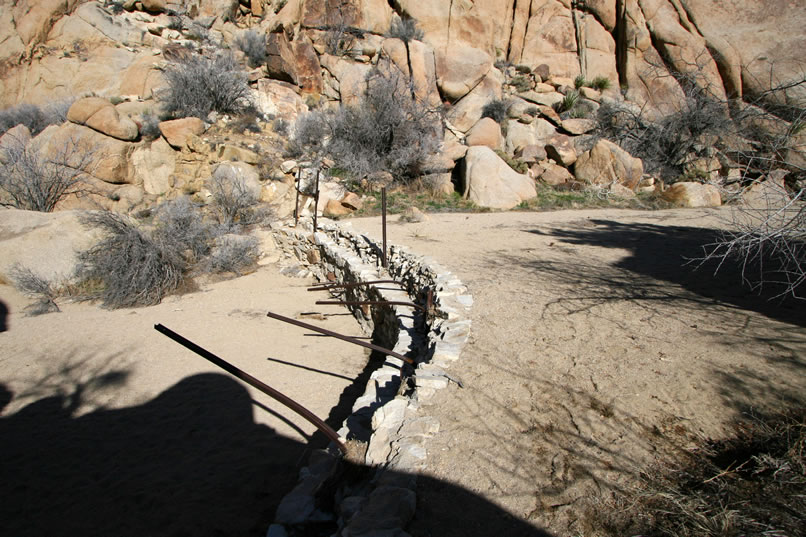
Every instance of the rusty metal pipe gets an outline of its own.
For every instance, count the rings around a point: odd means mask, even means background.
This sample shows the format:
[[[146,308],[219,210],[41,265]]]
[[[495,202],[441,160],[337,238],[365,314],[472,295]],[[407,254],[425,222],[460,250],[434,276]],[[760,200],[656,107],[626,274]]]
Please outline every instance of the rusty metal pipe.
[[[301,173],[301,169],[298,169],[297,175],[297,179],[295,183],[296,196],[295,205],[294,218],[295,216],[295,227],[297,227],[299,218],[299,201],[300,193]]]
[[[382,267],[387,269],[387,229],[386,225],[387,221],[387,212],[386,189],[384,186],[382,189],[382,246]]]
[[[313,232],[316,233],[317,231],[317,220],[318,212],[319,194],[320,196],[319,189],[319,169],[317,169],[316,179],[315,184],[315,199],[314,204],[313,227]]]
[[[322,420],[301,405],[285,395],[205,349],[160,324],[155,324],[154,328],[161,333],[211,362],[236,377],[278,401],[298,414],[314,425],[332,441],[336,444],[343,454],[347,453],[346,448],[335,431]]]
[[[369,343],[364,342],[352,337],[341,334],[300,321],[271,312],[267,312],[268,317],[310,330],[348,342],[366,348],[377,351],[401,360],[409,364],[414,364],[414,360],[410,358],[385,348]]]

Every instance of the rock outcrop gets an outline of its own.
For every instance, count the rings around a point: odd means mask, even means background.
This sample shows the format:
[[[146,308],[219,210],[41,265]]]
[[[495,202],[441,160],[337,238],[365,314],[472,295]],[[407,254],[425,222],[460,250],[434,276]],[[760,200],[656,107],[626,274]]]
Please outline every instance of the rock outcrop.
[[[481,207],[487,207],[499,209],[510,209],[527,200],[537,196],[534,180],[527,175],[519,174],[513,170],[491,149],[485,146],[475,146],[469,148],[465,157],[463,180],[464,189],[463,196]]]

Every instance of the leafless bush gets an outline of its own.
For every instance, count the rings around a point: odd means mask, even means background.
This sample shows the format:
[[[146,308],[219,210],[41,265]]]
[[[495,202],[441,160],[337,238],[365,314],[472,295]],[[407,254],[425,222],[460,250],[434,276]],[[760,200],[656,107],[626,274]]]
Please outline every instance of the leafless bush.
[[[244,52],[248,60],[250,67],[255,68],[259,67],[265,63],[267,58],[266,45],[266,38],[264,34],[256,30],[251,29],[242,33],[235,39],[234,43],[237,48]]]
[[[215,235],[215,231],[212,225],[205,221],[199,208],[195,206],[188,197],[184,196],[174,200],[160,204],[155,210],[154,220],[156,224],[154,234],[161,244],[171,245],[182,254],[188,264],[197,262],[210,251],[210,242]]]
[[[210,189],[213,199],[213,208],[216,213],[220,225],[226,230],[231,230],[240,225],[248,225],[258,223],[265,215],[259,210],[259,194],[247,184],[247,180],[235,170],[231,168],[226,171],[219,168],[210,180]]]
[[[706,246],[705,260],[719,260],[718,270],[726,260],[735,260],[741,266],[743,280],[752,288],[759,291],[766,287],[774,289],[776,298],[789,295],[795,298],[806,299],[803,289],[806,278],[806,189],[802,188],[793,194],[781,184],[776,185],[771,181],[765,181],[764,195],[752,205],[744,203],[734,208],[731,228],[725,231],[717,242]]]
[[[0,136],[10,129],[21,124],[26,126],[34,137],[50,125],[63,123],[66,120],[67,112],[74,99],[64,99],[43,107],[30,104],[22,104],[0,111]]]
[[[216,240],[209,257],[206,261],[207,271],[216,273],[232,272],[240,275],[255,265],[259,254],[258,241],[255,237],[227,234],[219,236]]]
[[[413,40],[422,40],[424,36],[424,32],[418,28],[416,20],[411,18],[404,18],[402,19],[396,19],[392,20],[389,31],[387,33],[388,37],[400,39],[407,43]]]
[[[37,299],[37,301],[26,309],[28,315],[32,316],[61,311],[55,301],[57,293],[52,284],[43,277],[35,273],[29,268],[17,263],[9,269],[9,275],[13,283],[14,287],[27,296]]]
[[[307,152],[313,155],[320,155],[324,151],[332,131],[332,121],[335,114],[319,110],[314,110],[299,117],[294,124],[294,133],[288,144],[287,149],[288,153],[292,156],[301,156]]]
[[[647,114],[645,110],[631,105],[603,104],[599,110],[600,134],[614,141],[633,155],[642,158],[646,172],[660,175],[668,181],[673,181],[683,174],[690,155],[696,154],[707,137],[716,137],[734,132],[726,103],[719,101],[697,84],[686,84],[685,88],[686,96],[677,111],[658,119]]]
[[[107,308],[119,308],[158,304],[165,295],[178,288],[184,278],[186,263],[175,243],[163,241],[167,235],[157,238],[127,217],[113,212],[90,212],[81,218],[85,225],[100,229],[105,237],[89,250],[80,253],[77,273],[84,282],[98,282],[98,290],[86,298],[99,299]]]
[[[17,138],[7,139],[0,151],[0,205],[35,211],[52,212],[59,201],[69,195],[81,193],[85,188],[85,179],[91,174],[94,160],[93,151],[72,139],[64,141],[60,146],[44,149],[40,144]]]
[[[230,53],[221,53],[212,58],[199,55],[192,55],[178,60],[165,70],[167,89],[165,96],[166,112],[176,117],[195,116],[204,119],[212,111],[229,114],[237,114],[246,110],[250,104],[250,96],[246,73],[241,70]]]
[[[347,170],[357,179],[378,171],[388,171],[400,179],[409,180],[418,176],[423,162],[438,149],[441,127],[439,114],[415,97],[412,89],[398,72],[385,74],[378,70],[372,70],[366,80],[366,94],[360,102],[352,106],[343,106],[335,112],[316,112],[302,117],[296,124],[293,145],[303,150],[318,151],[330,154],[339,168]]]

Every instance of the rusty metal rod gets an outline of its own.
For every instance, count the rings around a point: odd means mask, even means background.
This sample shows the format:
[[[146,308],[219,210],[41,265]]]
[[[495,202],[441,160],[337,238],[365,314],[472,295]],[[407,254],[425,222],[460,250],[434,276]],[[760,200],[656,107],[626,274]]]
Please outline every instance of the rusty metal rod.
[[[315,426],[332,441],[336,444],[343,454],[347,453],[345,445],[341,442],[337,433],[327,424],[304,407],[285,395],[205,349],[174,332],[161,324],[157,324],[153,327],[161,333],[211,362],[236,377],[271,397],[300,415]]]
[[[294,213],[295,221],[295,227],[297,227],[299,218],[299,203],[300,191],[299,189],[301,181],[301,167],[297,173],[297,178],[295,182],[296,197],[295,204],[295,209]]]
[[[314,205],[313,228],[313,232],[316,233],[317,231],[317,222],[319,198],[320,193],[319,192],[319,169],[317,169],[316,179],[315,184],[315,198]]]
[[[370,349],[375,350],[403,361],[410,364],[414,365],[414,360],[410,358],[385,348],[369,343],[364,342],[352,337],[341,334],[300,321],[277,314],[268,311],[267,316],[274,319],[278,320],[310,330]]]
[[[411,307],[426,311],[426,308],[413,302],[403,301],[352,301],[330,300],[319,300],[314,304],[321,305],[395,305]]]
[[[387,212],[386,189],[384,186],[382,189],[382,244],[382,267],[387,269],[387,229],[386,225],[387,219]]]
[[[338,288],[342,288],[344,289],[376,284],[395,283],[395,284],[400,283],[394,280],[373,280],[373,281],[346,283],[340,283],[326,282],[315,284],[307,289],[309,291],[317,291],[328,290]]]

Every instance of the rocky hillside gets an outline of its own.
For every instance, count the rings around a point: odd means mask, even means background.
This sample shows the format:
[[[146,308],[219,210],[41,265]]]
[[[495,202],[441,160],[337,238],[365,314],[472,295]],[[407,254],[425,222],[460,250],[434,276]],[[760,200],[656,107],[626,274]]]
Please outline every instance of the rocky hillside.
[[[804,79],[799,55],[806,45],[802,29],[806,12],[787,0],[716,2],[699,0],[315,0],[142,0],[138,1],[0,0],[0,105],[72,103],[67,123],[38,133],[15,133],[13,139],[33,140],[35,147],[63,147],[65,142],[79,140],[96,150],[93,202],[125,212],[183,193],[205,198],[205,182],[222,163],[233,163],[281,216],[289,214],[295,164],[282,157],[290,125],[311,107],[324,108],[361,102],[367,74],[376,66],[398,71],[409,80],[416,100],[440,111],[443,130],[441,151],[421,167],[427,184],[442,192],[457,189],[480,206],[510,208],[534,196],[534,181],[570,188],[591,183],[613,188],[617,195],[628,197],[640,191],[666,192],[659,184],[662,174],[615,144],[592,137],[602,105],[655,121],[691,106],[692,87],[716,101],[742,98],[755,104],[804,105],[806,89],[802,83],[771,93],[769,89]],[[257,115],[251,123],[220,114],[190,120],[165,113],[166,70],[189,50],[209,55],[227,47],[233,50],[248,78]],[[719,204],[721,195],[698,184],[745,174],[741,160],[700,142],[676,162],[674,172],[698,179],[666,196],[687,205]],[[784,151],[786,164],[802,168],[806,141],[800,137]],[[332,184],[319,205],[338,214],[344,190]],[[789,135],[797,125],[788,118],[774,117],[768,130]],[[261,38],[257,61],[245,44],[250,37]],[[402,21],[417,22],[404,33],[389,30]],[[506,106],[498,115],[485,107],[499,100]],[[147,135],[148,126],[159,119],[159,130]],[[742,155],[756,149],[746,144]]]

